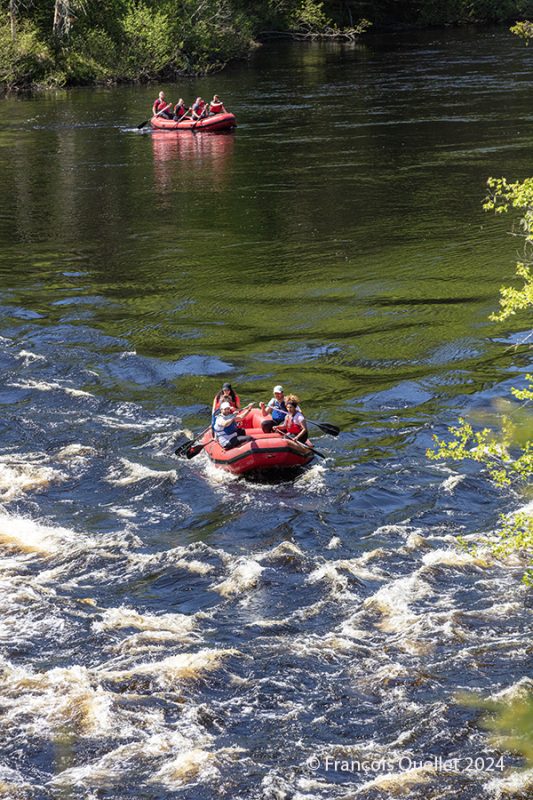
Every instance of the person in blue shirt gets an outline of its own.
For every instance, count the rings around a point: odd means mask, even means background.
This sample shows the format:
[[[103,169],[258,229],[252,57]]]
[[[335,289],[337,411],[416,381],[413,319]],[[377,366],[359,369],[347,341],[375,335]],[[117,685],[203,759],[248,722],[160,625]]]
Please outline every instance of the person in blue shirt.
[[[261,423],[262,430],[266,433],[270,433],[275,425],[280,425],[284,422],[287,412],[283,387],[280,385],[276,385],[273,390],[273,396],[267,405],[261,401],[260,406],[264,418]]]

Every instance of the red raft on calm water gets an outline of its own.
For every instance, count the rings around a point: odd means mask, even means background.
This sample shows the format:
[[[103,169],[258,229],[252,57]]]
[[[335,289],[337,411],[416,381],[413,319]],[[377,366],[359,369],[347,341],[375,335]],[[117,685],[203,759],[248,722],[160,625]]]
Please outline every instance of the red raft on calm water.
[[[153,116],[150,121],[152,128],[159,130],[172,131],[188,130],[217,132],[230,130],[236,126],[236,119],[234,114],[227,112],[212,115],[196,121],[188,117],[178,121],[165,119],[160,116]]]
[[[303,445],[299,445],[275,432],[267,434],[262,432],[261,425],[262,415],[259,410],[255,410],[242,420],[241,424],[246,430],[246,434],[253,437],[252,441],[245,443],[238,447],[226,450],[216,441],[210,428],[199,441],[204,448],[210,460],[218,467],[237,475],[241,475],[255,472],[268,472],[288,470],[304,466],[314,458],[314,452]]]

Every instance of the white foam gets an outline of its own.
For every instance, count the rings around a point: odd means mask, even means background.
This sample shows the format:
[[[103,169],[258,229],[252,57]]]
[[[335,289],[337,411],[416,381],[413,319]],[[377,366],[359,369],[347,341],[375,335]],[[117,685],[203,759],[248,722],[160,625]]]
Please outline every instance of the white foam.
[[[463,568],[467,567],[474,568],[478,568],[486,566],[486,562],[479,558],[467,552],[451,549],[437,549],[423,555],[422,560],[423,564],[428,567],[437,566],[445,566]]]
[[[447,478],[440,484],[440,488],[447,494],[452,494],[455,488],[464,480],[466,476],[461,474],[452,475]]]
[[[264,568],[256,561],[250,558],[243,557],[238,559],[230,565],[230,574],[225,580],[211,587],[215,591],[225,597],[229,597],[249,591],[255,587]]]
[[[66,528],[54,527],[29,519],[10,515],[0,512],[0,543],[5,544],[17,550],[47,556],[51,556],[80,545],[89,546],[92,540]]]
[[[304,471],[302,475],[297,478],[294,482],[294,486],[304,490],[308,493],[321,494],[326,490],[326,479],[327,468],[322,464],[315,464]]]
[[[106,478],[107,483],[116,486],[127,486],[147,479],[168,480],[175,482],[177,478],[177,473],[175,470],[161,471],[152,469],[143,465],[128,461],[127,459],[122,458],[118,467],[111,469]]]
[[[376,790],[382,792],[388,792],[405,795],[409,793],[412,788],[426,784],[435,777],[436,773],[433,766],[416,767],[397,773],[390,773],[379,775],[356,789],[355,794],[367,793],[371,790]]]
[[[104,755],[95,762],[79,767],[67,769],[52,778],[50,785],[54,787],[111,787],[124,780],[132,771],[149,766],[152,773],[156,762],[165,761],[160,768],[162,781],[168,785],[174,781],[177,787],[200,775],[204,759],[198,754],[211,745],[211,737],[200,731],[196,722],[190,719],[191,714],[186,711],[180,716],[180,730],[170,731],[166,728],[161,731],[145,734],[137,732],[137,740],[119,746]],[[172,770],[172,764],[177,758],[176,770]]]
[[[133,609],[122,606],[117,608],[112,608],[105,611],[101,620],[94,622],[92,627],[96,631],[116,630],[124,628],[135,628],[141,631],[162,632],[179,638],[186,637],[193,629],[195,625],[194,617],[176,613],[170,613],[157,615],[149,614],[141,614]]]
[[[226,658],[235,655],[240,655],[236,649],[204,649],[200,651],[180,654],[156,661],[138,664],[122,670],[108,670],[104,668],[98,673],[106,679],[122,681],[142,675],[150,676],[161,688],[172,688],[177,681],[196,680],[205,673],[218,669]]]
[[[495,778],[487,782],[483,787],[489,797],[495,800],[500,800],[503,798],[522,798],[531,797],[530,791],[533,791],[533,768],[521,771],[515,771],[502,778]]]
[[[45,356],[25,350],[21,350],[18,354],[17,358],[23,359],[23,365],[26,366],[37,361],[46,361]]]
[[[90,446],[83,445],[79,443],[74,443],[60,449],[56,454],[56,460],[66,462],[86,460],[97,455],[97,450]]]
[[[28,492],[46,489],[50,484],[63,482],[67,478],[63,473],[48,466],[30,461],[18,461],[10,459],[11,464],[0,460],[0,501],[9,502],[23,496]]]
[[[411,610],[410,603],[428,596],[432,593],[431,587],[415,573],[408,577],[395,580],[385,585],[372,596],[364,601],[364,606],[379,611],[382,616],[381,628],[386,631],[393,632],[408,632],[418,621],[420,617]]]
[[[0,680],[3,705],[8,708],[4,715],[4,725],[15,724],[22,727],[31,735],[40,735],[63,729],[67,725],[76,730],[79,735],[98,736],[105,735],[112,729],[111,695],[99,686],[93,687],[89,671],[84,667],[76,665],[68,668],[57,668],[41,673],[19,667],[4,666]]]
[[[28,389],[45,392],[59,390],[74,397],[94,397],[91,393],[85,391],[74,387],[63,385],[56,382],[38,381],[29,379],[16,382],[12,382],[7,385],[17,388]]]
[[[496,693],[491,695],[490,699],[494,701],[501,701],[499,700],[512,701],[522,699],[527,699],[533,692],[533,679],[527,676],[526,676],[510,686],[503,689]]]

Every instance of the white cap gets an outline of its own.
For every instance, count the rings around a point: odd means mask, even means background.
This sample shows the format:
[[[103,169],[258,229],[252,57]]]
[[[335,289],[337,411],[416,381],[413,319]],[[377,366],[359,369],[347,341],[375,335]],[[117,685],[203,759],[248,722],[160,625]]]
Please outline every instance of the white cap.
[[[220,408],[221,409],[231,408],[231,404],[228,402],[226,401],[221,403]]]
[[[280,385],[276,385],[273,390],[274,394],[277,393],[283,393],[283,387]]]

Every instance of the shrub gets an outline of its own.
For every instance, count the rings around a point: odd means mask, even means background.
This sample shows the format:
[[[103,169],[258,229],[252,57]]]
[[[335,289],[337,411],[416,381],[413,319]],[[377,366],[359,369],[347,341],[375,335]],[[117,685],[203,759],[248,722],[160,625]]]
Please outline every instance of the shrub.
[[[16,41],[12,40],[9,21],[6,15],[0,23],[0,85],[4,91],[19,90],[26,90],[48,83],[47,76],[53,69],[53,60],[52,55],[46,43],[41,40],[35,26],[28,22],[21,23],[18,29]]]
[[[115,78],[118,58],[117,47],[108,33],[100,28],[88,31],[83,35],[76,35],[71,38],[68,49],[64,53],[65,70],[70,84],[83,84],[110,81]]]
[[[173,24],[166,13],[151,8],[143,3],[137,4],[131,3],[122,21],[122,28],[124,35],[122,54],[122,70],[125,77],[137,80],[147,80],[170,73],[179,61],[179,54],[176,42],[176,32]]]

